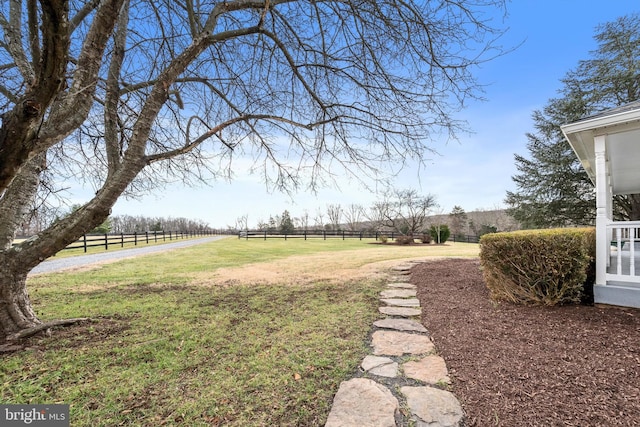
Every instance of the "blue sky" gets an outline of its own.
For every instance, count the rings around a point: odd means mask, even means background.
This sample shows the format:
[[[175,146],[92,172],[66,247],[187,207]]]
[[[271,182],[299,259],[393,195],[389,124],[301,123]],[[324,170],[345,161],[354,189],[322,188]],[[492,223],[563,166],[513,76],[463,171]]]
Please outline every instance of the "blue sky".
[[[587,59],[596,46],[593,36],[597,25],[640,10],[637,0],[516,0],[508,4],[508,13],[503,22],[500,16],[496,24],[510,28],[501,43],[506,46],[522,45],[514,51],[485,64],[475,73],[480,82],[487,85],[485,93],[486,102],[471,103],[458,117],[468,121],[472,134],[460,136],[459,140],[447,143],[435,141],[432,146],[440,153],[424,169],[406,168],[394,183],[397,188],[412,188],[435,195],[441,212],[448,213],[457,204],[467,211],[504,207],[505,191],[514,189],[511,177],[515,174],[514,153],[526,154],[526,133],[533,130],[531,115],[534,110],[542,108],[561,86],[560,79],[582,59]],[[346,178],[340,182],[340,189],[324,189],[315,194],[298,193],[292,196],[269,192],[257,176],[245,175],[237,169],[234,182],[216,182],[211,187],[187,188],[178,185],[136,201],[121,200],[113,207],[113,214],[184,217],[203,220],[213,227],[232,225],[239,216],[248,215],[250,227],[286,209],[295,217],[307,210],[312,219],[319,208],[324,211],[327,204],[340,204],[344,206],[354,203],[367,207],[381,198],[360,187],[353,179]]]

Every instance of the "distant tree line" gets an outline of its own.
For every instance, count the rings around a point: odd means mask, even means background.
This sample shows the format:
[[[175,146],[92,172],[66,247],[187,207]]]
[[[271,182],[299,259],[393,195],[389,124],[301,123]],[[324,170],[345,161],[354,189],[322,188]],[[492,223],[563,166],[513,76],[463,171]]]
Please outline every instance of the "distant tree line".
[[[213,230],[208,223],[197,219],[165,217],[154,217],[123,215],[111,215],[103,223],[91,230],[91,233],[126,233],[156,231],[196,232],[209,231]],[[74,205],[65,213],[53,215],[45,217],[40,210],[40,215],[33,215],[30,220],[25,222],[19,233],[20,236],[29,236],[37,233],[40,229],[45,228],[54,222],[71,214],[76,210],[80,208],[80,205]]]
[[[208,231],[212,230],[208,223],[201,220],[181,217],[177,218],[169,217],[153,217],[122,215],[108,217],[111,226],[109,232],[118,233],[144,232],[147,231],[175,231],[179,232],[200,231]]]
[[[399,190],[391,190],[383,194],[382,199],[374,203],[368,208],[358,204],[351,204],[344,206],[337,204],[328,204],[323,208],[318,208],[313,216],[306,209],[299,217],[293,217],[287,209],[280,214],[272,215],[266,220],[259,220],[256,229],[260,231],[277,232],[283,234],[292,233],[297,230],[315,231],[386,232],[404,235],[418,236],[422,234],[428,234],[431,227],[447,226],[453,236],[473,235],[478,236],[491,232],[516,230],[520,228],[518,223],[503,210],[498,209],[477,211],[466,213],[460,206],[455,206],[449,214],[445,214],[440,211],[435,196],[429,194],[425,196],[412,189],[403,189]],[[230,226],[231,229],[248,230],[248,214],[237,218],[235,226]]]

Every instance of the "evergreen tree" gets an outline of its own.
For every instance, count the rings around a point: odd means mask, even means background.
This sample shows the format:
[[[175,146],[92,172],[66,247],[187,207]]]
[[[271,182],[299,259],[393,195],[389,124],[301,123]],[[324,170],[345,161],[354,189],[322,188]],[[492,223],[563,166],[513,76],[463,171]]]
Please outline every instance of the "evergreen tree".
[[[595,219],[595,194],[593,185],[561,131],[560,126],[601,111],[640,99],[640,14],[632,14],[597,27],[595,39],[598,43],[597,51],[591,52],[591,59],[580,61],[575,70],[569,72],[562,81],[561,97],[550,100],[544,108],[533,113],[535,133],[527,134],[529,157],[515,154],[516,167],[519,173],[512,177],[517,186],[517,191],[507,193],[506,202],[509,207],[509,213],[526,228],[534,228],[593,224]],[[640,219],[640,195],[624,195],[614,197],[615,215],[618,219]]]
[[[575,225],[586,225],[593,224],[595,217],[595,194],[592,183],[560,130],[560,124],[571,122],[583,115],[584,109],[581,102],[568,102],[562,99],[554,99],[541,111],[535,111],[533,115],[535,133],[527,134],[530,159],[516,154],[515,159],[519,174],[512,177],[518,188],[518,192],[507,192],[506,203],[510,206],[509,213],[526,228],[557,227]]]
[[[290,216],[290,214],[286,209],[282,214],[280,221],[279,229],[282,234],[290,234],[294,232],[295,228],[294,224]]]
[[[456,236],[463,235],[465,230],[468,225],[468,217],[466,213],[462,207],[456,205],[449,214],[450,220],[451,231],[455,237]]]

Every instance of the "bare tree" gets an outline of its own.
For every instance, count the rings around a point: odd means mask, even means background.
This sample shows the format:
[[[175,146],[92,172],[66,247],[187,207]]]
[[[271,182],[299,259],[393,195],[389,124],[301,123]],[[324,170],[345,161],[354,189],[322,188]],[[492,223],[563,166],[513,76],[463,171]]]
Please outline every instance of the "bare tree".
[[[298,223],[297,229],[298,228],[302,230],[308,230],[309,226],[309,214],[308,210],[305,209],[300,217],[296,218],[296,219]]]
[[[324,229],[324,212],[321,208],[317,208],[316,212],[316,216],[314,218],[314,227],[321,230]]]
[[[390,206],[388,201],[376,201],[365,213],[365,217],[370,224],[378,231],[389,231],[385,224],[385,218],[389,217],[389,213]],[[393,227],[390,228],[393,230]]]
[[[235,229],[240,231],[244,230],[247,231],[248,229],[248,214],[244,214],[244,215],[237,217],[235,227],[234,226]]]
[[[340,226],[342,215],[342,208],[340,204],[326,204],[326,211],[329,223],[333,231],[338,230]]]
[[[255,0],[202,1],[146,0],[14,0],[0,4],[0,115],[0,266],[0,327],[6,336],[41,325],[26,290],[26,276],[32,268],[105,220],[118,197],[151,190],[167,180],[181,180],[187,184],[230,175],[233,157],[252,155],[265,181],[276,189],[293,189],[302,184],[316,186],[318,177],[331,175],[339,164],[364,180],[379,176],[378,169],[390,161],[423,160],[432,133],[453,135],[462,124],[452,117],[468,97],[477,96],[480,87],[471,74],[472,67],[496,54],[492,47],[499,34],[486,24],[485,13],[503,5],[503,0],[452,1],[376,0],[351,1]],[[72,176],[94,189],[94,194],[83,206],[16,247],[10,246],[45,172],[55,175],[58,183]]]
[[[416,190],[410,189],[396,189],[385,192],[383,201],[375,204],[373,209],[375,213],[380,219],[382,225],[387,228],[392,229],[405,235],[412,236],[423,230],[426,226],[426,219],[431,214],[433,209],[437,207],[435,196],[431,195],[422,196]]]
[[[364,217],[364,209],[362,205],[356,204],[349,204],[346,208],[343,213],[345,220],[347,228],[351,231],[358,231],[362,224],[361,224]]]
[[[262,231],[266,231],[269,227],[269,223],[261,219],[261,220],[258,221],[256,227],[257,225],[257,230]]]

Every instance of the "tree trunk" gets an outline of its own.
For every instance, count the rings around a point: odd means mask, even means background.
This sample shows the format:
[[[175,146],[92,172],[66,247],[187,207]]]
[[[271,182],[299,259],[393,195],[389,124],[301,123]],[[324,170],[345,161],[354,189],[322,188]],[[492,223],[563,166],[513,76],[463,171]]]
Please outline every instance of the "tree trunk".
[[[26,273],[16,273],[14,270],[4,271],[0,278],[0,332],[5,336],[15,333],[21,330],[39,325],[41,323],[32,307],[26,288]],[[0,257],[0,264],[7,265],[1,261],[4,257]]]

